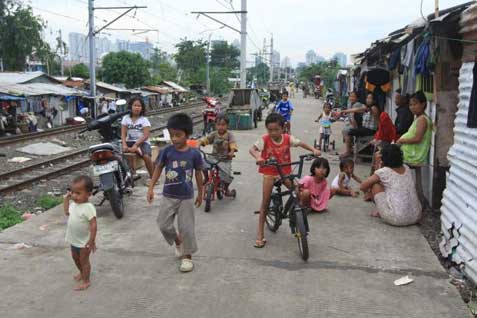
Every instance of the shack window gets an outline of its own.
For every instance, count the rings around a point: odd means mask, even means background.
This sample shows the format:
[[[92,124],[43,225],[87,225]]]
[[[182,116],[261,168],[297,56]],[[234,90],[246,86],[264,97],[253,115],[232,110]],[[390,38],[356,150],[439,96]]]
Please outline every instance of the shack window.
[[[473,74],[473,84],[471,92],[471,96],[469,105],[468,118],[467,127],[472,128],[477,128],[477,61],[474,65]]]

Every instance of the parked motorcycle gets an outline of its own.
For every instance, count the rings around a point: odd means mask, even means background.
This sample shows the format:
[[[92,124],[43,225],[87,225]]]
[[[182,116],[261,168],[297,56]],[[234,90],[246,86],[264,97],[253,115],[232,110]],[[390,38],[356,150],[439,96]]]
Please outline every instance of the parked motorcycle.
[[[91,160],[93,164],[93,176],[99,176],[99,184],[96,188],[94,194],[103,190],[104,197],[100,204],[104,203],[105,199],[109,201],[114,214],[119,219],[123,217],[124,213],[123,195],[131,193],[134,183],[131,172],[126,160],[123,156],[121,142],[120,132],[121,126],[117,123],[119,119],[129,113],[129,111],[118,113],[108,114],[89,122],[86,129],[80,132],[98,130],[102,138],[103,143],[88,147]],[[115,103],[120,106],[126,105],[126,100],[119,100]]]
[[[327,90],[326,98],[326,102],[331,105],[331,107],[332,109],[335,105],[335,99],[333,91],[330,89]]]
[[[211,97],[204,97],[203,99],[206,104],[206,106],[204,110],[203,111],[204,126],[203,130],[203,134],[204,136],[208,134],[214,130],[215,126],[215,121],[219,112],[220,112],[220,103],[218,100]]]

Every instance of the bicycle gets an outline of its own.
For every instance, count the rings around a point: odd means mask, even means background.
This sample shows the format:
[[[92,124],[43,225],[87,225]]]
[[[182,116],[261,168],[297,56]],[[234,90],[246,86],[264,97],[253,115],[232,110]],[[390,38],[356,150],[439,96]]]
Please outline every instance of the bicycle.
[[[204,161],[211,167],[206,170],[207,176],[206,181],[204,187],[204,202],[205,200],[204,212],[210,212],[211,208],[211,202],[215,200],[215,197],[221,201],[226,194],[226,190],[224,182],[221,180],[220,175],[221,168],[219,167],[219,163],[226,160],[220,159],[212,160],[209,158],[213,157],[217,158],[216,154],[206,153],[199,149],[203,155]],[[229,196],[235,199],[236,195],[236,190],[231,190]]]
[[[316,138],[314,141],[314,147],[317,148],[321,149],[325,152],[328,152],[330,144],[332,145],[334,151],[335,149],[335,141],[330,142],[331,131],[331,127],[332,121],[330,120],[320,119],[319,122],[320,123],[322,128],[322,132],[318,134],[323,134],[322,139],[319,143]]]
[[[298,186],[296,180],[300,178],[302,174],[304,161],[310,161],[317,157],[313,155],[308,154],[306,155],[301,155],[299,161],[292,162],[283,164],[279,164],[275,159],[270,159],[265,161],[264,165],[269,166],[273,166],[279,171],[279,179],[274,184],[274,189],[272,193],[270,203],[266,213],[266,223],[269,230],[275,233],[281,225],[283,219],[289,219],[289,225],[292,233],[296,238],[298,242],[299,251],[302,258],[305,262],[309,257],[309,251],[307,237],[309,232],[309,228],[306,209],[300,205]],[[284,175],[281,167],[298,165],[298,174]],[[282,186],[287,179],[291,181],[291,188],[282,192]],[[283,197],[288,195],[289,197],[284,206],[283,204]]]

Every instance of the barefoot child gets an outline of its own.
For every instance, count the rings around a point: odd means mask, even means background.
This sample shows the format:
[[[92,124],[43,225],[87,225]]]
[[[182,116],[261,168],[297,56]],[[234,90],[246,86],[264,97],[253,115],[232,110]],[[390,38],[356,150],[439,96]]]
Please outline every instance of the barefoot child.
[[[78,284],[74,289],[78,291],[87,289],[90,285],[90,277],[91,265],[89,259],[90,253],[96,251],[96,247],[95,240],[97,231],[96,212],[94,205],[88,202],[93,190],[93,181],[87,176],[79,176],[73,180],[70,191],[64,196],[64,213],[68,216],[68,220],[66,234],[66,240],[71,246],[71,251],[72,257],[80,273],[74,277]]]
[[[268,115],[265,121],[265,125],[267,130],[267,134],[258,139],[249,152],[256,160],[256,162],[259,166],[259,173],[263,174],[263,187],[262,202],[260,210],[257,238],[253,247],[261,248],[265,246],[266,242],[264,235],[265,213],[270,201],[271,194],[275,180],[280,175],[275,167],[262,166],[265,161],[273,157],[280,163],[287,163],[291,162],[291,158],[290,147],[300,147],[314,153],[317,157],[321,154],[320,151],[288,134],[283,134],[284,126],[284,119],[279,113],[273,113]],[[291,174],[291,166],[285,166],[282,170],[284,174]]]
[[[236,151],[238,151],[235,136],[228,129],[229,121],[227,117],[221,114],[216,119],[215,123],[216,131],[213,132],[200,140],[200,146],[213,145],[213,153],[216,157],[216,159],[221,160],[218,165],[220,169],[219,173],[221,181],[224,183],[225,193],[226,196],[233,196],[236,190],[229,190],[229,187],[232,181],[232,159]]]
[[[311,175],[303,177],[300,181],[300,198],[303,205],[310,207],[313,212],[322,212],[326,210],[328,205],[328,202],[331,196],[331,192],[326,179],[330,172],[329,162],[324,158],[316,158],[313,162],[310,168]]]
[[[351,179],[354,179],[356,182],[361,183],[361,179],[354,174],[354,164],[353,160],[349,159],[345,159],[340,162],[339,168],[341,172],[333,179],[331,190],[333,195],[335,194],[344,196],[348,196],[357,197],[360,193],[357,191],[353,191],[350,185]]]
[[[148,189],[147,200],[150,204],[154,198],[154,186],[161,176],[163,169],[165,169],[165,182],[157,221],[159,228],[168,244],[175,244],[175,252],[177,257],[181,259],[181,264],[179,268],[180,272],[189,272],[193,270],[192,254],[198,251],[195,234],[194,201],[194,190],[192,181],[194,172],[198,190],[198,194],[195,203],[196,208],[201,205],[203,196],[203,160],[199,151],[188,146],[187,140],[193,131],[193,121],[187,114],[179,113],[171,116],[166,124],[173,144],[163,149],[155,163],[155,168],[151,182]],[[178,222],[178,232],[174,226],[174,220],[177,215]]]

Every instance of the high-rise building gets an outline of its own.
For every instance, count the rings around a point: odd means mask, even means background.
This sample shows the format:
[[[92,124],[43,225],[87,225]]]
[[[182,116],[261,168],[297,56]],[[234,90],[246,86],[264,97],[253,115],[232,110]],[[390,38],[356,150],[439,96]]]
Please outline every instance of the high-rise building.
[[[271,60],[273,64],[274,67],[280,67],[280,60],[281,62],[280,54],[277,50],[273,50],[272,58]]]
[[[316,64],[323,62],[327,61],[326,60],[323,56],[319,55],[317,55],[315,61]]]
[[[339,52],[335,54],[334,55],[332,59],[333,59],[337,60],[338,63],[341,67],[345,67],[347,64],[347,56],[343,53]]]
[[[150,59],[151,56],[153,52],[153,46],[151,43],[147,42],[130,42],[129,45],[129,51],[138,53],[145,59]]]
[[[310,50],[306,53],[305,58],[305,63],[308,65],[310,65],[317,62],[316,61],[317,56],[314,50]]]
[[[76,61],[85,62],[89,59],[89,47],[86,35],[79,33],[73,32],[68,34],[69,46],[69,56],[72,61]]]
[[[281,66],[282,68],[291,67],[292,65],[291,66],[291,61],[289,57],[287,55],[286,57],[282,59]]]

